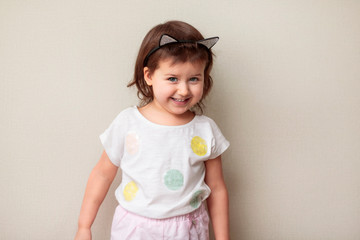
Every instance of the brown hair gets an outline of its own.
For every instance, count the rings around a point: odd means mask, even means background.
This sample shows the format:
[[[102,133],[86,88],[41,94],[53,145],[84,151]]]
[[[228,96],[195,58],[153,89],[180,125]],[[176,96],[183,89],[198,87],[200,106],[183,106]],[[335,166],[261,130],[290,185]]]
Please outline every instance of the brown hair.
[[[143,106],[149,103],[153,100],[153,94],[152,87],[147,85],[144,78],[143,67],[144,69],[144,60],[149,52],[153,49],[159,46],[159,41],[162,35],[165,34],[169,35],[179,40],[196,41],[204,39],[201,33],[194,27],[184,22],[178,21],[170,21],[156,26],[151,29],[144,38],[140,47],[136,61],[133,80],[127,85],[128,87],[136,85],[137,89],[137,94],[140,100],[140,106]],[[202,115],[204,105],[202,101],[208,94],[212,86],[212,80],[210,73],[213,63],[213,54],[210,49],[205,48],[199,44],[193,43],[178,43],[161,47],[149,57],[146,65],[149,69],[150,73],[152,73],[158,68],[158,64],[160,60],[168,58],[172,59],[174,63],[179,62],[184,62],[188,61],[193,62],[204,61],[206,62],[204,74],[204,84],[203,95],[200,101],[194,106],[194,110],[199,110]]]

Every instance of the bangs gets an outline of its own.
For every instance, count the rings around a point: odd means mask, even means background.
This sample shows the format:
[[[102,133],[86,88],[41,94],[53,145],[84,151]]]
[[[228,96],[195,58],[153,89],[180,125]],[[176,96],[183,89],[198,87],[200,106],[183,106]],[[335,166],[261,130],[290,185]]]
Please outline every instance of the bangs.
[[[153,59],[154,60],[170,58],[172,59],[174,64],[180,62],[182,63],[187,62],[195,63],[196,62],[205,62],[207,66],[208,65],[211,57],[210,52],[204,47],[198,44],[188,43],[180,43],[182,44],[177,43],[176,46],[171,44],[172,45],[164,46],[163,48],[159,49],[157,53],[154,54]]]

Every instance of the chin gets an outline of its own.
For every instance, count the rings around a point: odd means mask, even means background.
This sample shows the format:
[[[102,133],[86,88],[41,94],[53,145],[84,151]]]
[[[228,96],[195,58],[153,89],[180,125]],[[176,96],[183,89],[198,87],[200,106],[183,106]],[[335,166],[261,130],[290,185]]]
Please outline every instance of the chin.
[[[187,107],[183,109],[174,109],[171,111],[173,114],[180,115],[186,114],[190,109],[191,108],[187,108]]]

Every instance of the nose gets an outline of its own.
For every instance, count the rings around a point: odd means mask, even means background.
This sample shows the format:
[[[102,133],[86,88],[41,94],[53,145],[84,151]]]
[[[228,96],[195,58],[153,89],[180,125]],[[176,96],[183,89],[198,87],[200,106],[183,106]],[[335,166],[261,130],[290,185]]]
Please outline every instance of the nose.
[[[182,96],[186,96],[189,95],[190,89],[189,91],[189,87],[187,83],[188,82],[182,82],[178,84],[178,94]]]

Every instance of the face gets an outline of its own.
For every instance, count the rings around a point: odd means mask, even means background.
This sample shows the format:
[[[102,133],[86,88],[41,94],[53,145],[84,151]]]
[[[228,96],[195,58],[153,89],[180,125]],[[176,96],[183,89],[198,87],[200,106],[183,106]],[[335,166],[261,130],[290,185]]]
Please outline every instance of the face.
[[[152,86],[154,97],[152,104],[160,110],[166,113],[176,116],[180,116],[183,114],[188,114],[189,109],[201,100],[203,94],[205,62],[197,62],[193,63],[189,62],[185,62],[173,63],[172,59],[166,59],[159,62],[158,68],[151,74],[147,67],[144,68],[144,75],[146,83],[150,86]]]

